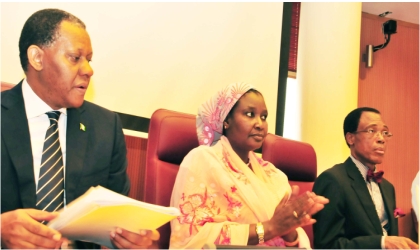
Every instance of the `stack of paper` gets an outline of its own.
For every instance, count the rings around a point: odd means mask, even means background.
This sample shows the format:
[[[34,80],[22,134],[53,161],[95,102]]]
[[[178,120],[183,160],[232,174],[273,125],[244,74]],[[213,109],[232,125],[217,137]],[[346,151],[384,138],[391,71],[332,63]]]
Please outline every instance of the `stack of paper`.
[[[71,240],[79,240],[93,242],[110,248],[114,248],[110,240],[110,232],[118,227],[137,233],[142,229],[156,229],[176,217],[180,215],[179,209],[171,207],[164,207],[143,202],[124,196],[102,187],[99,186],[91,188],[83,195],[71,203],[65,208],[60,211],[60,215],[55,219],[49,222],[48,226],[57,230],[65,237]]]

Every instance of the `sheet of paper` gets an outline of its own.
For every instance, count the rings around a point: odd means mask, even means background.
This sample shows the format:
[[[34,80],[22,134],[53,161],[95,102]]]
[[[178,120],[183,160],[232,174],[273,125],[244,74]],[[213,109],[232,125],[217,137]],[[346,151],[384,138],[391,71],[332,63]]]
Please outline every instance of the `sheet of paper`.
[[[175,218],[180,214],[179,210],[175,208],[159,206],[135,200],[111,191],[102,187],[96,187],[88,190],[85,194],[74,201],[61,211],[59,216],[47,225],[61,232],[62,235],[72,240],[79,240],[93,242],[113,249],[110,238],[110,233],[114,228],[119,227],[134,232],[138,232],[142,229],[156,229]]]

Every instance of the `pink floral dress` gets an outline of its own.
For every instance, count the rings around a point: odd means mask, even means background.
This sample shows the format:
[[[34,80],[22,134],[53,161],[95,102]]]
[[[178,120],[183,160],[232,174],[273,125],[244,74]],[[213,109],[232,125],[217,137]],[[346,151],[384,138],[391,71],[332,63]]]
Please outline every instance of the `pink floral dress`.
[[[249,232],[249,224],[254,224],[260,221],[268,221],[274,213],[275,208],[283,197],[290,194],[291,190],[286,175],[274,167],[271,163],[264,161],[251,151],[249,156],[253,171],[245,164],[240,159],[232,149],[227,139],[223,136],[214,146],[200,146],[189,153],[182,162],[176,179],[171,200],[171,205],[180,209],[182,215],[171,221],[171,235],[170,248],[202,248],[206,245],[218,244],[247,245]],[[309,240],[305,232],[299,227],[298,232],[300,240],[299,246],[310,248]],[[284,246],[283,240],[280,236],[264,242],[264,245],[279,246]]]

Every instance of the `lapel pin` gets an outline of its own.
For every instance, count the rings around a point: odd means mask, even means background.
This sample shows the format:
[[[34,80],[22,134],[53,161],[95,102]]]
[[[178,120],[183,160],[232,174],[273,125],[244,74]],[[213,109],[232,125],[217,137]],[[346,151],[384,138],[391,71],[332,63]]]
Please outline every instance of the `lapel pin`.
[[[80,123],[80,130],[85,131],[86,131],[86,129],[84,125],[85,124]]]

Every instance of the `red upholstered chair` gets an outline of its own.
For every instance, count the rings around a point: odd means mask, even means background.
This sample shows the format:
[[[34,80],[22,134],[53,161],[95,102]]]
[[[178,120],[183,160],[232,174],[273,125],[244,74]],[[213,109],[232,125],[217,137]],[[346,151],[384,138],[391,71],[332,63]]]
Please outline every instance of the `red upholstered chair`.
[[[2,81],[1,84],[1,91],[4,91],[12,88],[17,84],[13,84],[5,82]]]
[[[188,152],[199,145],[196,133],[196,120],[195,115],[182,113],[163,109],[159,109],[153,113],[150,121],[148,137],[146,166],[145,173],[144,199],[146,202],[164,206],[169,206],[173,187],[180,164]],[[159,228],[160,238],[157,246],[161,249],[168,249],[169,245],[170,229],[170,224],[168,223]]]
[[[298,185],[301,193],[305,191],[311,191],[315,180],[317,176],[317,169],[316,154],[313,148],[310,144],[288,139],[272,134],[268,134],[266,137],[262,147],[262,158],[267,161],[271,162],[275,166],[287,175],[289,180],[290,185]],[[312,225],[303,228],[306,232],[311,242],[311,246],[313,246],[313,236]]]

